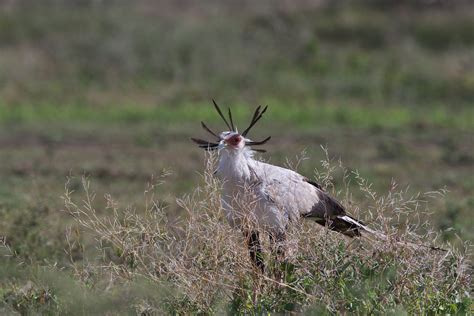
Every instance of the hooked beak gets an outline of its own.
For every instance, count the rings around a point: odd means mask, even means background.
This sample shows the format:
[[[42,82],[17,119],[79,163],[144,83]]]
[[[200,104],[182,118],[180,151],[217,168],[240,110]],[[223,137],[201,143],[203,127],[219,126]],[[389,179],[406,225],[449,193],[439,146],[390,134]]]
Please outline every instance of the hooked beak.
[[[223,140],[226,145],[233,146],[237,146],[243,139],[243,137],[239,135],[236,135],[228,138],[224,138],[224,140]]]

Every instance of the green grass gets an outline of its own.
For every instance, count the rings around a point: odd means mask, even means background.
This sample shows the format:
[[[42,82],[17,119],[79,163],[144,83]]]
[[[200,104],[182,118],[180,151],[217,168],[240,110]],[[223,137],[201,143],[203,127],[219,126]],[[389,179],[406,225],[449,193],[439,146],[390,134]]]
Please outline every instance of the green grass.
[[[273,99],[265,99],[261,104],[268,104],[270,109],[266,116],[269,121],[275,121],[289,126],[296,125],[300,128],[315,128],[333,126],[345,126],[364,129],[383,128],[402,129],[406,128],[415,129],[418,125],[430,128],[445,128],[468,131],[474,128],[474,109],[470,107],[454,110],[444,106],[437,106],[429,108],[409,108],[405,106],[389,106],[383,107],[352,105],[331,105],[314,103],[300,104],[283,103]],[[62,124],[81,123],[105,124],[110,123],[148,123],[165,124],[190,123],[202,120],[215,123],[220,121],[215,114],[213,107],[208,103],[179,104],[174,106],[165,105],[145,106],[136,104],[126,105],[113,105],[102,107],[96,107],[84,105],[58,105],[54,104],[46,105],[41,104],[8,106],[0,104],[0,122],[7,124],[58,123]],[[246,121],[250,117],[252,109],[247,105],[238,104],[230,105],[237,121]]]
[[[156,4],[157,16],[144,14],[139,6],[126,4],[69,7],[71,4],[57,4],[49,8],[32,4],[24,11],[20,5],[0,14],[0,34],[6,53],[0,60],[0,95],[3,103],[16,104],[47,102],[60,105],[73,103],[98,105],[124,104],[123,99],[146,100],[151,104],[186,103],[190,100],[208,100],[211,96],[221,100],[254,102],[268,96],[287,102],[306,103],[311,99],[330,101],[340,99],[363,104],[395,104],[399,106],[430,106],[440,103],[457,108],[469,105],[474,95],[474,87],[468,61],[474,45],[469,36],[472,24],[473,8],[468,5],[457,5],[448,13],[436,5],[421,11],[408,6],[407,10],[386,10],[349,4],[340,7],[304,8],[279,12],[274,8],[265,12],[251,6],[230,20],[210,9],[215,3],[205,1],[202,6],[209,9],[203,16],[193,6],[187,14],[171,6],[172,15],[167,15]],[[216,4],[224,11],[230,9],[223,4]]]

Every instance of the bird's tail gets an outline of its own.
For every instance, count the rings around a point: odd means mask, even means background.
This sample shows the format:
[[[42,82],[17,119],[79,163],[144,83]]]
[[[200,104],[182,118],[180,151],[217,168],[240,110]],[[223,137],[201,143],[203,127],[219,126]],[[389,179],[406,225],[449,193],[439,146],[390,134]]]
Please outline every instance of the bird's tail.
[[[351,235],[346,232],[341,232],[351,237],[356,236],[363,236],[360,231],[368,233],[372,236],[380,240],[387,241],[391,240],[387,235],[382,233],[378,231],[373,230],[363,223],[347,215],[343,215],[341,216],[337,216],[337,222],[344,222],[346,226],[351,229],[348,231],[357,232],[351,236]],[[407,241],[393,241],[398,245],[410,248],[415,250],[420,249],[427,249],[446,252],[447,250],[436,246],[420,244]]]

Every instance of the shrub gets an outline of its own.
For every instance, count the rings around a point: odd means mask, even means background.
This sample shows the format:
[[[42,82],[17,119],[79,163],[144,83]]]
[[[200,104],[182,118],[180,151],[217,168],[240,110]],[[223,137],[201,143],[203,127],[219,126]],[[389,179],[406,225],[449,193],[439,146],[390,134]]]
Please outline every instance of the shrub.
[[[361,176],[327,160],[323,162],[323,171],[315,173],[317,180],[327,189],[338,195],[353,215],[361,217],[373,228],[383,233],[385,237],[369,236],[359,239],[348,239],[308,221],[296,223],[289,228],[287,246],[288,252],[284,260],[277,260],[272,254],[268,240],[263,240],[268,270],[263,275],[255,269],[249,260],[245,241],[240,231],[230,229],[220,206],[220,182],[212,175],[217,157],[211,155],[203,177],[203,184],[177,202],[186,212],[187,216],[174,220],[154,195],[155,183],[146,190],[144,212],[131,208],[121,210],[109,195],[105,197],[111,215],[99,216],[95,208],[94,196],[87,179],[83,178],[84,201],[75,202],[71,191],[67,191],[64,197],[67,210],[81,226],[93,232],[103,253],[109,253],[96,268],[106,270],[116,282],[126,282],[140,277],[157,284],[168,284],[171,294],[160,300],[152,309],[175,314],[188,313],[253,313],[317,311],[328,313],[397,313],[403,311],[412,314],[441,313],[467,313],[471,303],[469,291],[471,276],[465,253],[454,249],[449,245],[442,245],[447,251],[433,250],[428,246],[438,238],[421,216],[429,211],[425,200],[441,192],[434,192],[409,196],[407,190],[398,190],[394,183],[387,195],[379,196]],[[334,174],[342,174],[346,189],[349,181],[356,181],[366,197],[366,211],[362,217],[350,192],[338,192],[333,187]]]

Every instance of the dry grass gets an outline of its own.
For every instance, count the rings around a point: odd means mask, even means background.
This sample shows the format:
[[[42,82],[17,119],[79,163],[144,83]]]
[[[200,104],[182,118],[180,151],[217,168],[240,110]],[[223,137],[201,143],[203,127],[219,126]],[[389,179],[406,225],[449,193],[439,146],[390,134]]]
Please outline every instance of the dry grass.
[[[429,223],[421,222],[419,214],[429,210],[426,198],[440,194],[435,192],[407,197],[406,190],[397,190],[395,183],[389,192],[382,196],[371,190],[370,185],[356,173],[347,171],[340,163],[336,164],[329,160],[323,161],[323,170],[316,173],[318,182],[341,198],[352,214],[366,221],[372,228],[384,233],[388,238],[366,238],[350,240],[308,221],[298,223],[290,227],[287,242],[288,254],[285,260],[277,260],[271,254],[268,240],[264,240],[267,269],[265,275],[258,272],[250,262],[242,232],[230,229],[220,205],[220,183],[212,174],[217,158],[210,155],[203,179],[203,184],[190,194],[176,201],[188,215],[170,224],[158,197],[154,193],[155,186],[162,184],[162,177],[145,191],[144,211],[128,208],[121,210],[110,196],[105,196],[110,215],[98,217],[88,179],[83,178],[84,200],[75,202],[69,189],[64,196],[66,209],[82,227],[92,231],[103,254],[101,262],[93,268],[106,271],[113,283],[130,281],[139,276],[157,284],[165,284],[172,288],[172,294],[164,298],[150,310],[173,313],[264,312],[303,311],[367,313],[381,313],[405,311],[409,313],[467,313],[470,307],[471,266],[466,261],[467,243],[463,250],[455,250],[449,245],[442,245],[448,251],[436,251],[412,245],[430,245],[436,243],[436,233],[430,230]],[[347,190],[349,181],[357,181],[361,190],[366,193],[368,209],[361,213]],[[345,185],[342,191],[336,191],[332,185],[335,174],[341,174]],[[84,275],[84,265],[77,265],[71,255],[71,261],[78,276]],[[70,253],[77,246],[70,237]]]

